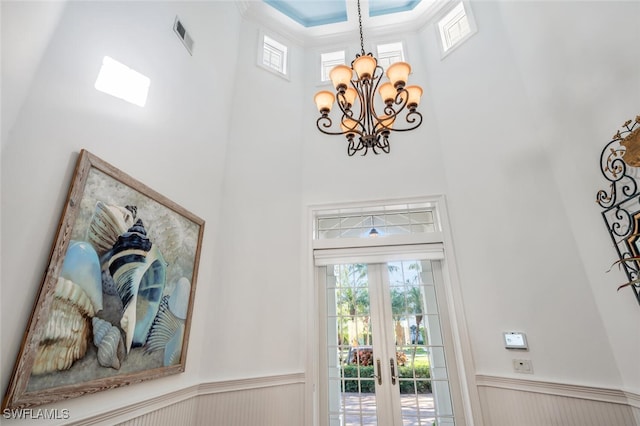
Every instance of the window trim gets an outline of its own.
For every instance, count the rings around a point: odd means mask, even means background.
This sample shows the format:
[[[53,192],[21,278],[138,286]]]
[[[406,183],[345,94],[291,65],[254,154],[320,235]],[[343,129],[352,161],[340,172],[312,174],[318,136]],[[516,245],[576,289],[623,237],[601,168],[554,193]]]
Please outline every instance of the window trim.
[[[435,20],[435,24],[434,26],[442,60],[462,45],[478,31],[474,16],[472,10],[470,1],[462,0],[445,9],[439,14]],[[470,30],[469,33],[447,48],[441,32],[441,21],[460,4],[463,6]]]
[[[290,81],[291,67],[290,55],[291,49],[290,43],[285,42],[283,38],[273,34],[260,30],[259,33],[257,47],[257,59],[256,64],[263,69],[288,81]],[[284,72],[264,64],[265,41],[266,42],[265,37],[285,47],[283,64]]]

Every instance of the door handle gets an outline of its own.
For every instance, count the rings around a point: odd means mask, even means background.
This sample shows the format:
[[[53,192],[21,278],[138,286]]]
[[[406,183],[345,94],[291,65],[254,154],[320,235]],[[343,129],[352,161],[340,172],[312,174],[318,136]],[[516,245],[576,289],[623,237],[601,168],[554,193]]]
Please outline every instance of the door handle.
[[[391,378],[392,385],[394,385],[396,384],[396,380],[398,377],[396,376],[395,369],[395,363],[393,358],[390,358],[390,362]]]
[[[382,385],[381,364],[381,362],[379,358],[376,360],[377,372],[379,374],[375,375],[374,373],[374,376],[377,380],[378,381],[378,385]]]

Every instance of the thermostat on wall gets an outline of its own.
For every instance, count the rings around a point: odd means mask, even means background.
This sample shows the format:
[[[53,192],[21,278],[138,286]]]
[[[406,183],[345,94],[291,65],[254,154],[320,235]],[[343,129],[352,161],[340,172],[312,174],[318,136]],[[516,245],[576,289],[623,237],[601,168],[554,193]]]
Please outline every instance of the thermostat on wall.
[[[510,349],[522,349],[527,350],[528,348],[527,341],[525,333],[519,332],[504,332],[503,334],[504,338],[505,348]]]

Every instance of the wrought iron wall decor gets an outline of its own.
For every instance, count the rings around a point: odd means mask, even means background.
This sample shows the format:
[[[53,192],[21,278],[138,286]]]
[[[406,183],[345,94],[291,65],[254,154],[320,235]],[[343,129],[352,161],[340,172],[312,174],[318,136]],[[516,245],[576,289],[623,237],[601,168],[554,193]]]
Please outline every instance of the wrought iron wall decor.
[[[603,208],[602,215],[619,257],[618,263],[624,271],[628,281],[619,287],[631,287],[636,298],[640,304],[640,189],[639,185],[640,177],[640,115],[633,120],[626,121],[622,126],[622,130],[617,131],[613,138],[602,150],[600,161],[601,170],[604,176],[610,183],[608,190],[600,190],[597,194],[597,203]]]

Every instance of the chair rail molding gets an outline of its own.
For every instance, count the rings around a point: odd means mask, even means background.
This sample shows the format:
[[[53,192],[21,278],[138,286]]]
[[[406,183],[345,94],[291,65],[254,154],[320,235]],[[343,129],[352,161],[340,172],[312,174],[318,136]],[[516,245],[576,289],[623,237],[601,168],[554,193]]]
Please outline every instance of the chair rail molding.
[[[305,384],[305,372],[277,375],[200,383],[155,397],[92,416],[66,424],[70,426],[112,424],[119,423],[137,418],[178,403],[194,400],[198,397],[209,395],[269,388],[274,387]]]

